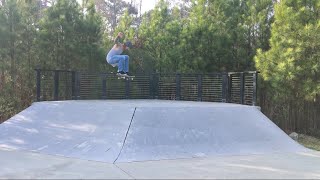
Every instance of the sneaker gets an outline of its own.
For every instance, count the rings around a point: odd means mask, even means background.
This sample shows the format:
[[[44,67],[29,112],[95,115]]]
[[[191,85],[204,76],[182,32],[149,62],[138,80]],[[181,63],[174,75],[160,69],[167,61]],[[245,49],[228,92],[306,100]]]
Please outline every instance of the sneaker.
[[[117,75],[125,75],[126,73],[122,71],[118,72],[117,71]]]

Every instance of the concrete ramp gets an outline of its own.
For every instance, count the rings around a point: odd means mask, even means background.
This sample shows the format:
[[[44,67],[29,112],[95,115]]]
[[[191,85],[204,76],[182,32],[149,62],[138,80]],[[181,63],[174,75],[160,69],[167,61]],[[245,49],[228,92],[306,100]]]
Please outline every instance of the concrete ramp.
[[[79,101],[45,102],[36,103],[7,121],[0,125],[0,149],[11,149],[32,151],[44,154],[55,155],[71,158],[90,160],[112,163],[117,162],[125,162],[202,157],[221,155],[244,155],[280,152],[297,152],[306,151],[306,149],[294,142],[255,107],[241,105],[221,103],[169,101],[153,100],[107,100],[105,101]]]
[[[238,106],[223,104],[220,106],[207,105],[190,107],[178,107],[174,106],[162,107],[138,107],[135,112],[133,120],[127,137],[123,149],[117,162],[143,161],[152,160],[175,159],[183,158],[204,157],[218,155],[242,155],[281,152],[295,152],[304,151],[305,149],[290,138],[255,107],[249,106]]]
[[[85,102],[85,101],[68,101],[64,102],[47,102],[35,103],[25,110],[10,119],[4,123],[0,125],[0,149],[7,148],[12,149],[33,151],[46,154],[89,160],[108,162],[113,163],[118,155],[121,148],[134,111],[134,107],[125,107],[108,105],[100,101]]]

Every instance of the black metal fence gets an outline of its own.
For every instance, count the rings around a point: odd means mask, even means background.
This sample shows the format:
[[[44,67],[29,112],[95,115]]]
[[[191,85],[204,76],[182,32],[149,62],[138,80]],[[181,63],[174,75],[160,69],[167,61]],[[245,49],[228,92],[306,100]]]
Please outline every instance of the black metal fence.
[[[154,99],[177,100],[199,101],[222,102],[226,102],[250,105],[256,105],[257,93],[257,80],[258,72],[254,71],[244,72],[215,73],[207,74],[142,74],[138,75],[132,80],[127,80],[119,79],[115,74],[109,73],[93,73],[62,70],[48,70],[36,69],[37,93],[37,101],[66,100],[95,99]]]

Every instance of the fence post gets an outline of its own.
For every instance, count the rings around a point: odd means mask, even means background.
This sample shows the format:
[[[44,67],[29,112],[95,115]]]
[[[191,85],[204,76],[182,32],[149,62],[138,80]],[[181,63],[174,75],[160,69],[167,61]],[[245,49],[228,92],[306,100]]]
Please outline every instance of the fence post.
[[[154,95],[154,74],[150,74],[149,77],[149,99],[154,99],[155,98]]]
[[[55,101],[59,100],[59,71],[55,70],[54,73],[54,99]]]
[[[41,71],[40,69],[36,69],[36,89],[37,99],[35,99],[39,102],[41,99]]]
[[[202,101],[202,76],[200,73],[197,78],[198,84],[198,101]]]
[[[76,96],[75,91],[76,87],[75,89],[76,83],[75,85],[76,79],[76,75],[75,71],[72,71],[72,83],[71,87],[72,95],[72,100],[73,100],[77,99],[74,97]]]
[[[153,74],[153,99],[158,99],[159,97],[159,91],[158,93],[159,89],[159,82],[160,74],[158,77],[158,74]]]
[[[229,104],[232,100],[231,98],[232,84],[232,74],[230,73],[228,73],[228,94],[227,101]]]
[[[129,99],[130,97],[130,79],[128,79],[124,82],[126,82],[125,85],[125,94],[126,92],[125,97],[126,95],[125,99]]]
[[[240,74],[240,104],[244,104],[244,85],[245,83],[244,78],[244,74],[242,71]]]
[[[260,72],[255,71],[253,74],[253,102],[252,102],[253,104],[251,105],[256,106],[257,104],[257,86],[258,86],[257,82],[258,74]]]
[[[180,100],[181,98],[181,75],[180,74],[176,74],[176,100]]]
[[[222,76],[222,102],[227,102],[228,92],[228,75],[227,73],[223,73]]]
[[[106,88],[107,88],[106,84],[107,74],[103,75],[102,76],[102,99],[106,99],[107,97]]]
[[[76,72],[75,75],[75,98],[76,100],[80,99],[80,76],[79,72]]]

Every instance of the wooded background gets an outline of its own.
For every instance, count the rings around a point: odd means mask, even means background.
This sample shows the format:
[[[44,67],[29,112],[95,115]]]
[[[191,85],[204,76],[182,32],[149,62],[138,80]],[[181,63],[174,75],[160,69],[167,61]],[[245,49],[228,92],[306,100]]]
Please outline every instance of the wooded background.
[[[258,102],[263,112],[278,125],[287,132],[294,131],[320,136],[320,40],[320,0],[181,0],[169,1],[159,0],[155,8],[146,13],[141,12],[141,0],[132,0],[128,2],[119,0],[0,0],[0,121],[4,121],[30,105],[35,99],[35,68],[84,70],[91,72],[110,72],[116,70],[105,63],[105,55],[113,45],[112,40],[119,31],[123,31],[127,39],[139,44],[139,48],[128,51],[131,61],[130,68],[132,74],[143,72],[172,73],[206,73],[215,72],[257,70],[261,72],[259,79],[259,97]]]

